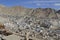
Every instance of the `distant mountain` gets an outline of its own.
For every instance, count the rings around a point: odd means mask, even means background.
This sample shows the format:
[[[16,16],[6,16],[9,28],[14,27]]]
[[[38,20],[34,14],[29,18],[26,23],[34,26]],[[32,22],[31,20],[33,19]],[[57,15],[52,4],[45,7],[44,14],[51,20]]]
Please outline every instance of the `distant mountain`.
[[[14,15],[22,16],[26,14],[31,14],[29,13],[36,15],[34,16],[38,16],[42,18],[57,18],[56,11],[56,10],[49,8],[37,8],[33,9],[31,8],[27,8],[19,6],[8,7],[1,5],[0,6],[0,14],[6,14],[16,16]],[[60,12],[58,11],[57,11],[58,13]]]

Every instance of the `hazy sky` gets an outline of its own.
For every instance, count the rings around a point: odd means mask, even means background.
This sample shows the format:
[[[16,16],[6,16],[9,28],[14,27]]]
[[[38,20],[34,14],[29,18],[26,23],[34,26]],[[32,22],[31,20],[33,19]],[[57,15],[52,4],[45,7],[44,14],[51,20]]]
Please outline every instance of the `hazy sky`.
[[[44,8],[48,8],[46,7],[51,8],[60,9],[60,0],[0,0],[0,4],[2,4],[8,6],[17,6],[15,5],[24,6],[30,8],[38,8],[36,7]]]

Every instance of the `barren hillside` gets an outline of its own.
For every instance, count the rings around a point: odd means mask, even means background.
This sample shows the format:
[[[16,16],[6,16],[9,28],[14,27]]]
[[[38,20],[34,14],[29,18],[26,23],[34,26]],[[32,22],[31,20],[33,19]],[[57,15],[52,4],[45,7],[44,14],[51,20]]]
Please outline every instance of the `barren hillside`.
[[[0,39],[3,40],[60,40],[60,10],[57,11],[57,10],[50,8],[34,8],[36,9],[22,7],[20,6],[6,7],[7,6],[0,5]]]

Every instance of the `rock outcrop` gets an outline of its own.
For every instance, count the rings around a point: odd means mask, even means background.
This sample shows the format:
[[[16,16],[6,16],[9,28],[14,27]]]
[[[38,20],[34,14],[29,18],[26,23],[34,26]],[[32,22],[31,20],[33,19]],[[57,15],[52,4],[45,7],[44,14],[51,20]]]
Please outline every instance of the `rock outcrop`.
[[[0,36],[1,40],[3,39],[4,40],[60,40],[60,10],[56,11],[55,9],[49,8],[34,8],[36,9],[22,7],[18,6],[12,7],[0,6],[0,32],[1,38]]]

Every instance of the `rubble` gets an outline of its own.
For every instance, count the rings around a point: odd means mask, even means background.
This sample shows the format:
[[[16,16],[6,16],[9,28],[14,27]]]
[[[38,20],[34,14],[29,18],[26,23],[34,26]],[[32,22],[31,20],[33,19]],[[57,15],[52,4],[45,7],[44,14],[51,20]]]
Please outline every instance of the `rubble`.
[[[42,9],[42,8],[36,8],[36,9],[25,9],[25,8],[20,8],[20,7],[12,7],[11,9],[9,8],[6,10],[10,12],[6,12],[3,10],[3,12],[0,14],[0,35],[1,35],[0,40],[60,40],[60,20],[59,20],[59,15],[57,14],[56,10],[49,8]],[[11,10],[13,11],[10,13]],[[60,13],[59,10],[58,13]],[[5,15],[4,13],[6,13]],[[16,10],[16,13],[15,13]],[[16,8],[16,9],[15,8]],[[2,9],[1,10],[2,10]],[[9,9],[9,10],[8,10]],[[15,9],[15,10],[14,9]],[[19,9],[19,10],[18,9]]]

